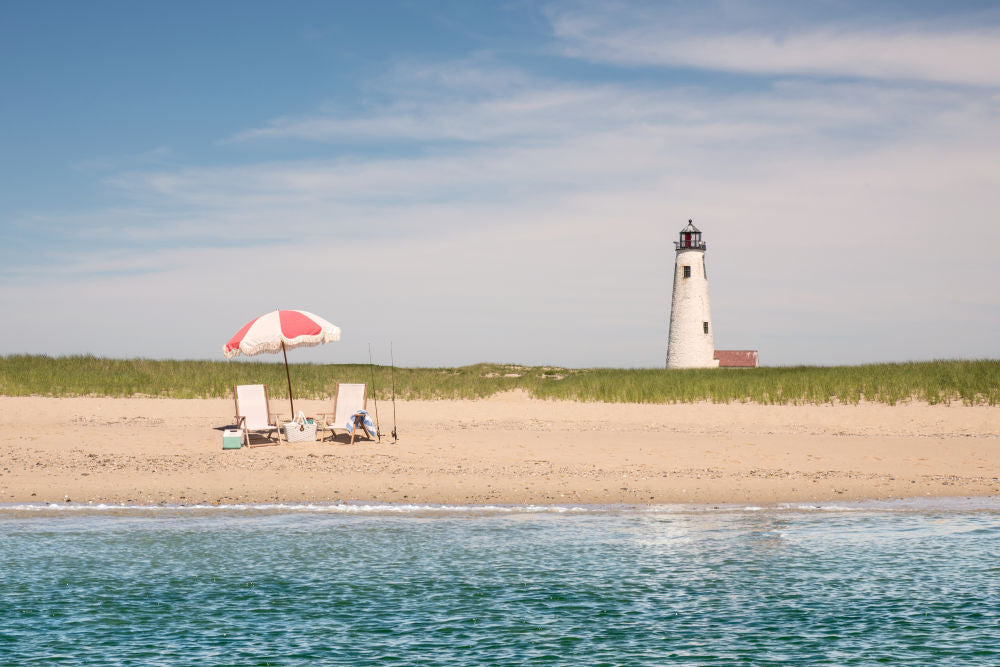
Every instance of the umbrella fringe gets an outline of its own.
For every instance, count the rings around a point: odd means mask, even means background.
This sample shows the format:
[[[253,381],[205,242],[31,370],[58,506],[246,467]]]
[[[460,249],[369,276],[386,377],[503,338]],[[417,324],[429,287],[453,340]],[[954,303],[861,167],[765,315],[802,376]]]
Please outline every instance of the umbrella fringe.
[[[294,340],[283,337],[279,340],[238,347],[227,351],[223,345],[224,356],[229,359],[242,355],[253,356],[263,353],[276,353],[282,350],[282,342],[291,348],[314,346],[339,340],[339,335],[332,335],[328,333],[323,333],[311,336],[298,336]]]

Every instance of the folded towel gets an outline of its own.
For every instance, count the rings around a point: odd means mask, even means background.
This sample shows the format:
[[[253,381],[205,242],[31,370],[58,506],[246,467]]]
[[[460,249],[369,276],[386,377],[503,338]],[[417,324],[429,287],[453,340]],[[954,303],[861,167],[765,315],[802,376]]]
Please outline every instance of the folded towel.
[[[353,434],[353,432],[355,421],[355,416],[362,416],[364,429],[366,430],[368,436],[374,438],[376,435],[376,428],[368,412],[364,410],[357,410],[349,419],[346,425],[346,427],[348,434]]]

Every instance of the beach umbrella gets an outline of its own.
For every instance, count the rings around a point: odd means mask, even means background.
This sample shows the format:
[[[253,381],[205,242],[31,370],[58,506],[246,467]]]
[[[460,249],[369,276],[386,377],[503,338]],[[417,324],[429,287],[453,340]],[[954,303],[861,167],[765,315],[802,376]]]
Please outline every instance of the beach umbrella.
[[[287,358],[287,349],[298,347],[313,346],[340,340],[341,329],[320,317],[307,311],[293,310],[277,310],[255,318],[242,327],[222,348],[227,360],[242,355],[252,356],[263,353],[276,353],[280,350],[284,357],[292,418],[295,416],[290,377]]]

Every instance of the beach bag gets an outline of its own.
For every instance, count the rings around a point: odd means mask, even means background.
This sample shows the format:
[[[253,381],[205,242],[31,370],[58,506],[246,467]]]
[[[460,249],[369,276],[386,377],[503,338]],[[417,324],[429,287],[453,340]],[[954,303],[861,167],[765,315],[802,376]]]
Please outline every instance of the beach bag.
[[[290,443],[295,442],[315,441],[316,438],[317,426],[314,420],[305,418],[304,412],[300,411],[293,421],[284,423],[286,441]]]

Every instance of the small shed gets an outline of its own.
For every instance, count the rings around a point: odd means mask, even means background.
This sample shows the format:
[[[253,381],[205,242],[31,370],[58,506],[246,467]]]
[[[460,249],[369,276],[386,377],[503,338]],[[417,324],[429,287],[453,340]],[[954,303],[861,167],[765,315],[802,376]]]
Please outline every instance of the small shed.
[[[713,358],[719,362],[718,367],[723,368],[727,367],[734,368],[754,368],[758,367],[758,352],[755,350],[715,350]]]

